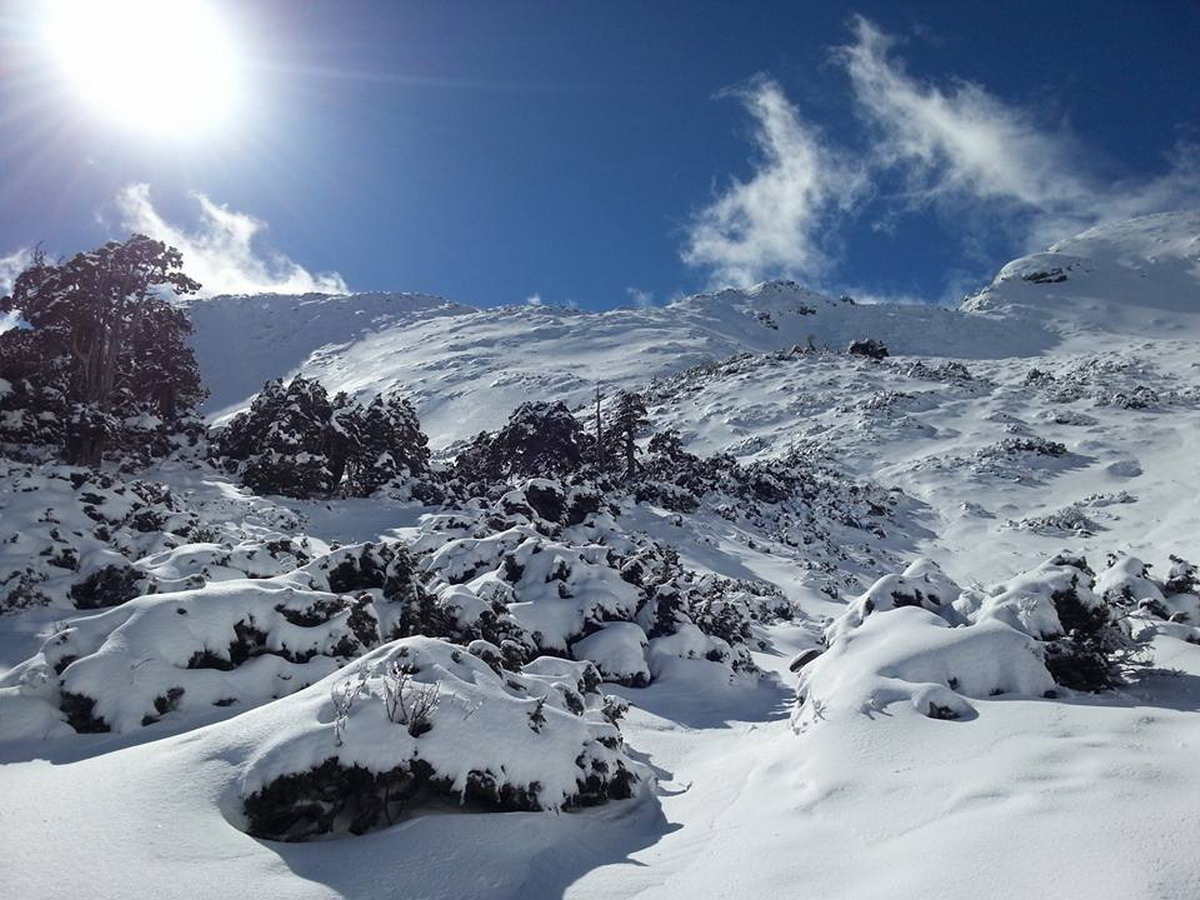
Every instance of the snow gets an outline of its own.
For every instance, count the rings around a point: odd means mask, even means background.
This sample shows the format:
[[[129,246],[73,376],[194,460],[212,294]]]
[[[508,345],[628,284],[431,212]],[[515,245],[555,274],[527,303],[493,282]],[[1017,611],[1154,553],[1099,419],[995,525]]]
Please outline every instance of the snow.
[[[286,611],[300,612],[318,602],[337,603],[336,595],[303,591],[277,584],[239,580],[222,582],[203,589],[140,597],[98,615],[67,620],[38,655],[6,674],[0,686],[20,685],[58,702],[59,695],[75,694],[96,700],[91,713],[115,732],[131,731],[159,718],[167,711],[159,707],[172,688],[181,692],[170,704],[172,710],[206,709],[215,705],[252,704],[282,696],[331,673],[349,656],[339,648],[343,641],[362,649],[346,621],[352,611],[347,606],[319,626],[306,627],[289,622]],[[231,646],[253,640],[237,632],[240,626],[265,634],[261,653],[239,665],[231,656]],[[65,662],[56,686],[53,673]]]
[[[649,683],[650,673],[646,656],[649,644],[645,634],[641,627],[631,622],[612,622],[603,626],[596,632],[576,642],[572,649],[575,657],[593,661],[605,680],[634,685]]]
[[[244,802],[284,776],[309,772],[332,758],[343,770],[359,766],[378,774],[424,762],[433,769],[428,778],[448,782],[439,790],[463,804],[472,790],[495,792],[494,802],[500,803],[500,792],[508,788],[530,796],[511,801],[513,808],[557,811],[578,800],[585,777],[596,773],[607,783],[637,779],[638,765],[621,752],[619,730],[602,716],[593,691],[590,710],[569,711],[565,692],[579,696],[576,687],[552,676],[499,673],[477,658],[445,642],[414,636],[378,649],[320,683],[249,715],[226,740],[235,739],[243,728],[261,728],[271,736],[254,747],[237,780],[239,796]],[[485,789],[475,782],[481,776],[488,777]]]
[[[654,428],[677,427],[691,454],[732,453],[741,465],[788,463],[816,473],[811,496],[764,504],[727,479],[691,512],[623,501],[574,526],[519,511],[520,495],[445,511],[386,500],[307,501],[255,498],[215,473],[170,463],[138,478],[169,485],[174,501],[140,499],[157,523],[141,532],[126,481],[75,488],[68,472],[6,462],[0,481],[0,580],[30,570],[50,602],[0,618],[0,774],[6,891],[14,896],[295,897],[946,897],[1066,896],[1184,898],[1200,897],[1200,866],[1186,849],[1200,834],[1195,748],[1200,737],[1200,600],[1192,570],[1200,527],[1194,449],[1200,437],[1200,213],[1109,223],[1004,267],[993,284],[956,310],[843,304],[786,282],[689,298],[666,308],[593,314],[540,307],[482,311],[412,295],[217,299],[196,302],[197,347],[217,415],[242,407],[264,379],[299,371],[363,396],[396,386],[415,402],[437,456],[527,399],[587,402],[594,387],[643,386]],[[294,845],[248,836],[244,801],[280,775],[302,773],[336,755],[378,773],[415,757],[445,773],[450,791],[361,835]],[[349,609],[301,626],[278,611],[365,594],[382,629],[401,618],[380,587],[333,588],[331,572],[398,539],[410,545],[435,609],[462,631],[455,642],[408,635],[346,657],[331,654],[348,627]],[[1045,654],[1065,626],[1056,599],[1068,591],[1085,611],[1112,608],[1148,663],[1114,691],[1092,694],[1056,685]],[[658,578],[653,541],[674,548],[688,575],[686,615],[660,634],[640,588],[612,567],[636,560]],[[70,589],[91,566],[120,557],[158,591],[98,612],[70,608]],[[403,649],[419,658],[414,683],[438,692],[430,730],[417,735],[386,716],[385,674]],[[638,774],[634,797],[568,810],[581,754]],[[458,804],[471,771],[486,769],[516,789],[537,780],[540,811],[486,812]],[[227,651],[249,611],[269,649],[231,669],[186,667],[196,650]],[[58,705],[63,692],[92,692],[113,733],[72,734]],[[722,605],[790,612],[741,618],[750,638],[718,637]],[[836,353],[855,338],[881,339],[893,354],[881,363]],[[365,681],[338,739],[334,696]],[[533,660],[510,668],[513,645],[528,640]],[[49,563],[67,547],[80,558],[78,571]],[[154,703],[170,685],[185,688],[165,713]],[[284,646],[319,651],[302,664],[279,655]],[[710,599],[703,579],[721,577],[722,593]],[[543,731],[530,727],[542,697]]]
[[[297,373],[320,380],[331,393],[343,390],[363,398],[398,388],[412,399],[434,448],[502,424],[509,410],[528,398],[585,403],[597,382],[615,390],[744,351],[778,350],[811,342],[841,350],[857,339],[886,334],[891,352],[974,358],[996,351],[1029,356],[1051,345],[1051,336],[1039,325],[933,307],[891,307],[845,304],[788,282],[768,282],[748,291],[725,291],[688,298],[664,308],[624,309],[595,313],[563,308],[519,306],[480,311],[428,297],[397,294],[220,297],[195,301],[190,309],[196,328],[193,343],[205,382],[211,388],[209,410],[219,418],[243,407],[268,378]]]

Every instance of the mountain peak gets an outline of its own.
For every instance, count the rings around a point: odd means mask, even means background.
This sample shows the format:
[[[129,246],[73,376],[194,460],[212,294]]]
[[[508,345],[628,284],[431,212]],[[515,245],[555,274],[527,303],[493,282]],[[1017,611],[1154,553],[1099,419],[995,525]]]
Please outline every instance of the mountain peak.
[[[1001,268],[990,285],[964,301],[962,309],[972,312],[999,312],[1044,320],[1061,333],[1082,338],[1100,331],[1140,336],[1200,336],[1200,209],[1146,216],[1099,225],[1052,245],[1049,249],[1015,259]]]

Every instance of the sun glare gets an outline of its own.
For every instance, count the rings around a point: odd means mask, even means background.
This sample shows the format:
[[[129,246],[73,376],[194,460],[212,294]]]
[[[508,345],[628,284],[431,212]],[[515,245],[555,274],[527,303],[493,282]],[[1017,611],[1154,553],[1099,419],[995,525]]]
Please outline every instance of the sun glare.
[[[64,0],[48,7],[46,40],[66,80],[90,110],[122,126],[167,137],[209,133],[230,121],[239,104],[240,86],[238,52],[229,29],[213,3],[202,0]]]

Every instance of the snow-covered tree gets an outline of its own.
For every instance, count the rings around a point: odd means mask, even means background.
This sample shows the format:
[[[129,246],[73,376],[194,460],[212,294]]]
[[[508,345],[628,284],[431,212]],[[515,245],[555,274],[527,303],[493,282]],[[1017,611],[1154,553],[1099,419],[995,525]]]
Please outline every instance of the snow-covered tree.
[[[285,388],[280,381],[268,382],[247,411],[235,417],[213,443],[213,455],[224,460],[227,468],[240,472],[244,483],[256,492],[298,497],[306,497],[329,492],[335,487],[329,457],[329,436],[332,408],[325,390],[318,382],[297,375]]]
[[[499,481],[514,476],[556,477],[576,471],[583,465],[583,434],[581,425],[563,402],[530,401],[520,405],[512,412],[506,425],[494,434],[481,432],[463,450],[456,461],[456,475],[469,481]]]
[[[29,403],[26,416],[6,416],[3,437],[11,441],[49,438],[59,441],[64,457],[73,464],[97,465],[105,451],[119,442],[129,422],[140,422],[149,413],[169,426],[204,398],[194,359],[184,340],[191,327],[185,314],[160,297],[164,290],[187,295],[201,286],[182,272],[181,252],[145,235],[132,235],[126,242],[111,242],[54,266],[40,252],[17,278],[11,295],[0,298],[0,312],[17,312],[29,327],[0,334],[0,380],[24,383],[8,401],[10,406],[19,398]]]
[[[331,479],[334,484],[341,484],[351,458],[362,439],[362,409],[345,391],[336,394],[331,401],[331,414],[328,432],[328,451]]]
[[[428,471],[428,439],[421,430],[415,409],[410,402],[396,394],[377,396],[352,424],[357,427],[358,436],[351,446],[347,460],[344,492],[351,496],[368,497],[389,481],[405,473],[414,474]]]
[[[625,462],[624,478],[632,479],[636,472],[636,437],[649,424],[644,399],[640,392],[622,391],[615,397],[613,414],[608,430],[614,441],[619,442],[620,450]]]
[[[235,416],[212,441],[210,454],[228,470],[240,473],[246,485],[259,492],[305,497],[339,491],[350,496],[366,497],[400,475],[428,472],[428,443],[411,404],[396,393],[377,397],[365,410],[342,392],[330,400],[324,388],[316,381],[297,376],[286,386],[279,380],[266,383],[248,411]]]

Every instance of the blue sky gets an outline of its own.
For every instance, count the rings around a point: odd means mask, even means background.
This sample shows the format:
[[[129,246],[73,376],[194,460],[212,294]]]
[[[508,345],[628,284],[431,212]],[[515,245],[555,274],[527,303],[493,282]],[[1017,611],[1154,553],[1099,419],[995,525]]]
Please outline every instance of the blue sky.
[[[481,306],[534,298],[590,308],[663,301],[718,285],[777,277],[867,297],[948,301],[988,277],[1000,263],[1105,219],[1200,204],[1200,3],[1164,2],[299,2],[206,3],[232,46],[215,61],[210,47],[153,55],[127,82],[168,82],[176,67],[215,72],[237,56],[237,111],[221,126],[96,114],[62,71],[77,77],[91,62],[63,62],[42,0],[4,0],[0,57],[0,279],[39,240],[54,254],[143,230],[182,246],[194,274],[212,290],[421,290]]]

